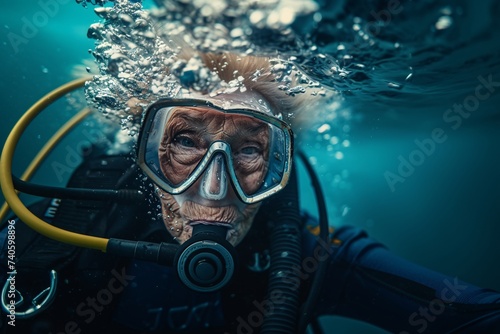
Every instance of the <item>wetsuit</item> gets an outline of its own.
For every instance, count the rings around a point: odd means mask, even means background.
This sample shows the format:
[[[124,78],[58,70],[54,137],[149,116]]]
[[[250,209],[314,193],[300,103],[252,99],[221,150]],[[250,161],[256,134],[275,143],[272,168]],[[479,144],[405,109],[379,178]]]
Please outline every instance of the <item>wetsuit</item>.
[[[53,250],[58,246],[33,233],[21,223],[16,223],[20,257],[28,257],[16,275],[16,288],[29,300],[48,285],[48,271],[41,258],[53,256],[50,264],[59,271],[59,281],[55,300],[47,310],[28,320],[16,319],[15,327],[8,325],[9,318],[4,315],[1,320],[3,331],[21,333],[150,333],[259,333],[264,315],[284,300],[279,295],[267,296],[267,277],[269,270],[268,241],[263,216],[259,213],[250,232],[237,248],[239,264],[235,277],[228,286],[216,293],[201,294],[184,287],[170,268],[146,262],[118,258],[93,250],[70,247]],[[399,258],[357,228],[346,226],[334,229],[328,245],[319,242],[315,234],[317,224],[311,217],[303,215],[303,260],[300,267],[291,269],[299,272],[301,300],[306,298],[319,261],[329,261],[329,266],[315,311],[315,315],[340,315],[365,321],[395,333],[500,333],[500,293],[476,287],[452,277],[442,275]],[[73,222],[78,219],[74,213],[84,209],[86,219],[92,221],[81,231],[94,235],[105,235],[129,239],[174,242],[159,219],[151,219],[151,212],[157,202],[139,203],[135,206],[82,202],[65,200],[61,202],[48,199],[34,205],[32,211],[47,220],[53,219],[56,225],[58,216],[71,215],[66,221]],[[6,281],[6,243],[7,229],[2,229],[0,242],[4,245],[0,260],[2,281]],[[131,173],[129,183],[133,185],[138,179]]]

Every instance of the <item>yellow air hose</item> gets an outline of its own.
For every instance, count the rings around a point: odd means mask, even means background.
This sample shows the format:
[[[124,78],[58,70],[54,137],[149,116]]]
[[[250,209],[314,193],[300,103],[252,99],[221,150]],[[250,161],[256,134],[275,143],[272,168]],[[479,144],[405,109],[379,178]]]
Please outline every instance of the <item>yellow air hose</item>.
[[[58,241],[71,244],[76,246],[90,248],[105,251],[109,239],[80,234],[64,230],[51,225],[34,215],[22,202],[19,198],[13,184],[12,173],[12,161],[16,146],[24,131],[30,123],[37,115],[51,104],[66,94],[83,86],[85,82],[89,78],[81,78],[73,81],[61,86],[44,96],[31,107],[18,121],[10,133],[5,143],[0,161],[1,188],[7,203],[20,220],[39,233],[45,236]],[[32,163],[34,166],[33,171],[27,170],[23,176],[28,175],[29,178],[40,162],[35,161]],[[42,155],[38,154],[36,159]]]
[[[29,165],[24,172],[20,178],[21,180],[25,181],[29,181],[40,165],[62,138],[86,117],[91,113],[90,108],[85,108],[75,115],[58,130],[49,140],[42,148]],[[8,203],[5,201],[0,210],[0,222],[4,220],[8,212],[9,208]]]

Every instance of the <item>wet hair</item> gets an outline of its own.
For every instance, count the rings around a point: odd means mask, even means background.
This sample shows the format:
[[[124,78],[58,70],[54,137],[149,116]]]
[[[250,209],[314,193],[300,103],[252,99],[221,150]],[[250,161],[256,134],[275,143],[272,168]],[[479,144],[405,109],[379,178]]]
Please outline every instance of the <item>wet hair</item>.
[[[286,89],[282,89],[283,83],[278,81],[272,70],[272,63],[271,58],[262,56],[240,55],[233,53],[199,53],[200,58],[207,68],[218,76],[222,80],[226,82],[232,81],[240,76],[244,78],[242,82],[246,89],[257,93],[263,97],[271,106],[275,110],[297,131],[300,126],[304,125],[306,118],[304,114],[310,114],[311,110],[304,110],[311,108],[312,105],[320,102],[318,96],[314,97],[306,87],[303,93],[293,95],[287,94]],[[291,87],[297,86],[297,81],[292,75]]]
[[[285,115],[295,111],[299,105],[299,100],[303,100],[296,96],[287,95],[283,90],[279,88],[280,84],[276,79],[274,74],[272,73],[270,59],[266,57],[250,56],[248,55],[242,56],[232,53],[225,53],[219,54],[209,53],[205,53],[200,55],[203,62],[210,70],[216,73],[221,80],[228,82],[235,79],[240,76],[244,78],[242,84],[249,90],[259,94],[274,108]]]

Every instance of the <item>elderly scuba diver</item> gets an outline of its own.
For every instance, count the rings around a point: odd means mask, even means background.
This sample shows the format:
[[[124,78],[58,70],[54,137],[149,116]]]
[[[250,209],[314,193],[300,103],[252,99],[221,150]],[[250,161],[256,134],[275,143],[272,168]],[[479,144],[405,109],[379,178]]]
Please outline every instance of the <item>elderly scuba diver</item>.
[[[243,89],[230,92],[186,90],[175,98],[161,99],[149,105],[144,114],[136,150],[121,155],[107,155],[95,148],[74,172],[65,189],[33,185],[10,176],[14,141],[9,138],[2,156],[2,189],[16,216],[8,220],[2,231],[3,248],[1,261],[4,286],[2,293],[2,327],[5,332],[48,333],[303,333],[309,325],[310,332],[323,332],[317,317],[325,315],[338,315],[365,321],[393,333],[492,333],[500,331],[500,294],[431,271],[408,262],[392,254],[358,228],[345,225],[329,232],[318,179],[303,159],[317,193],[319,222],[299,209],[297,179],[293,167],[300,156],[293,148],[294,135],[289,123],[280,117],[309,101],[288,97],[277,87],[267,58],[226,54],[202,54],[201,59],[222,81],[231,81],[236,73],[243,78]],[[26,208],[18,200],[13,188],[48,198]],[[257,70],[265,73],[256,79],[252,75]]]

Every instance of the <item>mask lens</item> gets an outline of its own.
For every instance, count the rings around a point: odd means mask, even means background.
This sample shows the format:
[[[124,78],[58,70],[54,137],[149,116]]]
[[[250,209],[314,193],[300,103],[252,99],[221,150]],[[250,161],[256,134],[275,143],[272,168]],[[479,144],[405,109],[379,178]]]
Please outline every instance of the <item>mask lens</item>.
[[[286,129],[265,120],[265,116],[253,117],[249,110],[221,110],[205,106],[170,106],[151,110],[154,114],[148,114],[141,133],[139,159],[142,168],[158,185],[171,194],[177,194],[184,191],[203,175],[204,188],[210,196],[220,197],[229,178],[236,191],[245,203],[256,197],[267,197],[271,189],[285,185],[290,162],[291,138]],[[208,177],[210,182],[205,182]]]

